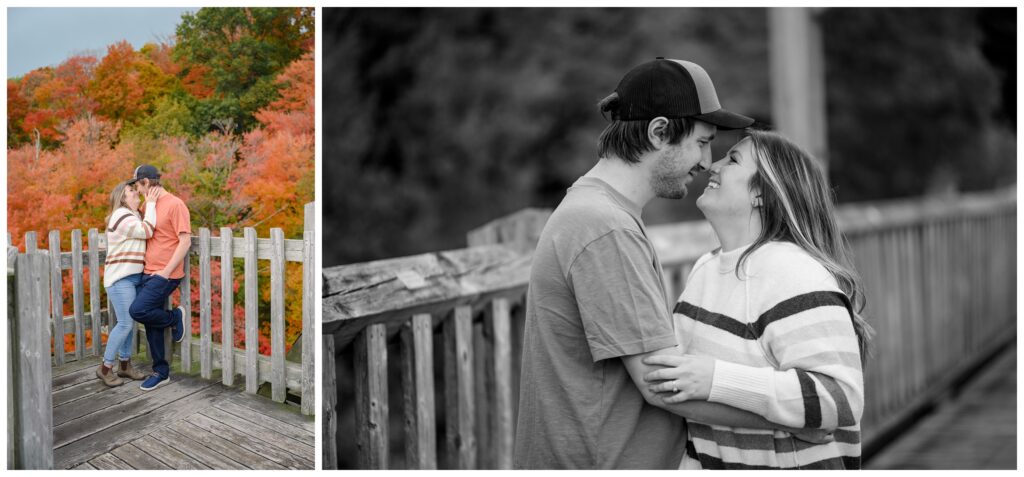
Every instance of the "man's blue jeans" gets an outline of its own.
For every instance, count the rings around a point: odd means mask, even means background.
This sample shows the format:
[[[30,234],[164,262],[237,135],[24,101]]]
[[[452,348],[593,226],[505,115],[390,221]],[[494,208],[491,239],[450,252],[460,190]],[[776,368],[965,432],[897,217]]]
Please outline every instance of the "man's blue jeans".
[[[173,324],[175,316],[181,313],[179,309],[168,310],[164,308],[168,298],[178,286],[180,279],[167,279],[155,274],[150,275],[143,275],[141,285],[134,301],[131,305],[129,312],[132,318],[145,326],[147,341],[153,361],[153,371],[165,378],[169,375],[169,366],[165,356],[166,351],[164,347],[164,330]],[[182,323],[186,326],[185,333],[189,332],[189,324]]]
[[[125,362],[131,358],[131,342],[130,335],[135,322],[131,319],[129,309],[137,295],[137,289],[144,277],[141,272],[123,277],[110,286],[106,288],[111,304],[116,312],[116,325],[109,334],[104,355],[104,363],[111,367],[117,358]]]

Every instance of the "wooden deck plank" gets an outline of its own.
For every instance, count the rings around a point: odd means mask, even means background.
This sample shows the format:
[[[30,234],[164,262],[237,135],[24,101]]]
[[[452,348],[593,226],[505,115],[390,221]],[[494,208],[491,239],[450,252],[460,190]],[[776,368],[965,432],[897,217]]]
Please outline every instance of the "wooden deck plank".
[[[59,448],[84,437],[91,435],[102,429],[134,418],[143,415],[198,392],[212,384],[196,379],[186,378],[162,385],[158,388],[116,405],[108,407],[101,412],[96,412],[64,423],[54,427],[54,449]]]
[[[119,458],[134,469],[155,470],[160,470],[173,469],[169,466],[152,456],[163,450],[158,447],[148,447],[144,450],[137,447],[131,443],[129,443],[111,450],[110,454]]]
[[[184,453],[165,442],[156,439],[153,434],[161,434],[166,431],[162,430],[155,430],[151,435],[141,437],[133,442],[138,448],[160,460],[162,465],[166,468],[178,470],[202,470],[211,468],[193,457]],[[140,469],[145,467],[135,467]]]
[[[58,391],[65,388],[97,379],[94,373],[94,367],[98,365],[98,361],[90,359],[85,361],[92,361],[88,367],[81,368],[52,379],[52,391]]]
[[[920,470],[1000,470],[1015,469],[1017,465],[1016,447],[1017,441],[1016,390],[1017,386],[1016,345],[1012,345],[976,376],[956,398],[940,407],[934,414],[928,415],[868,462],[865,467],[870,470],[886,469],[893,470],[915,469]]]
[[[236,444],[193,424],[183,421],[179,421],[172,424],[167,428],[224,456],[230,460],[239,462],[252,469],[263,469],[284,470],[285,467],[257,453],[252,452]]]
[[[219,401],[215,407],[250,422],[260,425],[269,429],[276,433],[289,437],[303,443],[307,443],[312,446],[315,438],[315,434],[300,427],[295,426],[258,412],[247,407],[226,401]]]
[[[97,470],[134,470],[132,467],[117,457],[109,453],[105,453],[96,457],[89,461]]]
[[[205,380],[197,376],[175,375],[172,382],[148,392],[138,389],[138,382],[129,381],[119,387],[107,388],[95,376],[93,368],[99,364],[99,357],[90,357],[55,368],[53,403],[55,448],[54,459],[56,469],[132,468],[141,469],[258,469],[281,470],[288,468],[313,469],[315,458],[315,418],[301,414],[299,406],[276,403],[260,396],[248,395],[220,384],[219,379]],[[193,414],[200,423],[187,421]]]
[[[212,419],[274,446],[282,450],[313,462],[315,458],[315,450],[312,438],[307,441],[294,439],[285,436],[263,425],[249,421],[215,407],[200,410],[199,413]]]
[[[152,438],[164,445],[175,449],[206,466],[215,470],[232,470],[249,469],[246,465],[231,459],[196,439],[184,435],[168,427],[153,433],[146,437]]]
[[[94,412],[100,411],[133,398],[144,393],[139,387],[139,381],[127,381],[123,385],[113,388],[108,388],[97,380],[95,383],[84,383],[68,389],[73,390],[79,387],[87,388],[99,386],[100,390],[82,398],[57,405],[57,393],[54,393],[53,424],[57,426]]]
[[[226,401],[241,405],[263,414],[306,430],[311,433],[315,433],[315,419],[311,416],[304,416],[300,414],[299,408],[288,404],[277,403],[258,396],[244,393],[236,393],[226,397]]]
[[[192,414],[185,420],[211,432],[220,435],[242,447],[266,457],[291,469],[313,469],[315,463],[311,460],[303,459],[280,449],[271,444],[265,442],[201,414]]]
[[[95,358],[89,358],[81,360],[70,361],[61,366],[52,368],[51,375],[55,382],[58,377],[62,376],[86,369],[91,369],[99,364],[99,360]]]
[[[85,462],[81,464],[72,468],[71,470],[98,470],[96,467],[87,462]]]
[[[223,386],[204,382],[193,393],[185,395],[174,401],[165,401],[154,409],[152,399],[142,405],[125,403],[114,406],[76,421],[97,417],[99,421],[104,419],[117,423],[102,430],[83,435],[84,429],[80,427],[77,433],[82,436],[76,440],[68,440],[66,444],[54,449],[54,465],[56,469],[68,468],[115,447],[138,438],[161,426],[179,419],[199,408],[211,406],[213,401],[224,391]],[[93,423],[99,427],[107,423]],[[155,393],[161,390],[157,389],[148,393]],[[58,434],[55,428],[55,442]],[[138,413],[148,408],[148,412]]]

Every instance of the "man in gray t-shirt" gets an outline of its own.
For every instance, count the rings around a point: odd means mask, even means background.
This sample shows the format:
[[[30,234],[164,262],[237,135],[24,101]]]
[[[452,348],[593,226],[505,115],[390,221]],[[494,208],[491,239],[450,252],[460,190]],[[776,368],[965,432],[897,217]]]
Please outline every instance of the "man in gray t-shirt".
[[[717,130],[748,127],[754,120],[722,110],[708,74],[695,63],[658,58],[627,72],[614,93],[600,103],[601,111],[611,115],[612,122],[600,136],[599,163],[572,186],[545,226],[535,252],[527,298],[519,412],[514,455],[516,468],[589,468],[676,469],[685,450],[685,411],[701,404],[666,405],[650,393],[642,375],[655,368],[642,363],[642,358],[651,354],[678,353],[660,265],[641,218],[642,207],[655,197],[682,199],[695,173],[710,167],[710,144]]]

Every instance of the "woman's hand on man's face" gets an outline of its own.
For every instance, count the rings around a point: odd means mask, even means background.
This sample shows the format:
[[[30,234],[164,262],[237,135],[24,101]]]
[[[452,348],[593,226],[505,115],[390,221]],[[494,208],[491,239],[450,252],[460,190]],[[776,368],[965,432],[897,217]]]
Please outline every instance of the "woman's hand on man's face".
[[[160,188],[156,187],[150,187],[145,194],[145,199],[147,203],[151,202],[155,204],[160,195]]]
[[[686,355],[681,356],[667,355],[655,355],[644,358],[643,362],[648,365],[661,366],[667,367],[647,373],[644,377],[645,381],[650,385],[649,390],[655,393],[663,393],[662,398],[665,403],[679,403],[692,400],[707,400],[709,396],[715,367],[714,359],[706,356]]]

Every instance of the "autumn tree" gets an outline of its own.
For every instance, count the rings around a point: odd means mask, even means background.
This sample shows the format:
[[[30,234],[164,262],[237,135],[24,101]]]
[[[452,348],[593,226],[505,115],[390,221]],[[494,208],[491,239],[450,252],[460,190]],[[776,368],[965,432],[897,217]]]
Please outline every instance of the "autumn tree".
[[[200,103],[196,114],[207,120],[232,118],[241,131],[250,130],[255,124],[254,113],[276,99],[275,76],[287,65],[313,46],[313,8],[204,8],[194,14],[186,13],[177,29],[177,44],[174,51],[174,58],[182,63],[185,77],[195,74],[196,68],[209,68],[202,74],[208,74],[215,84],[214,95]]]

